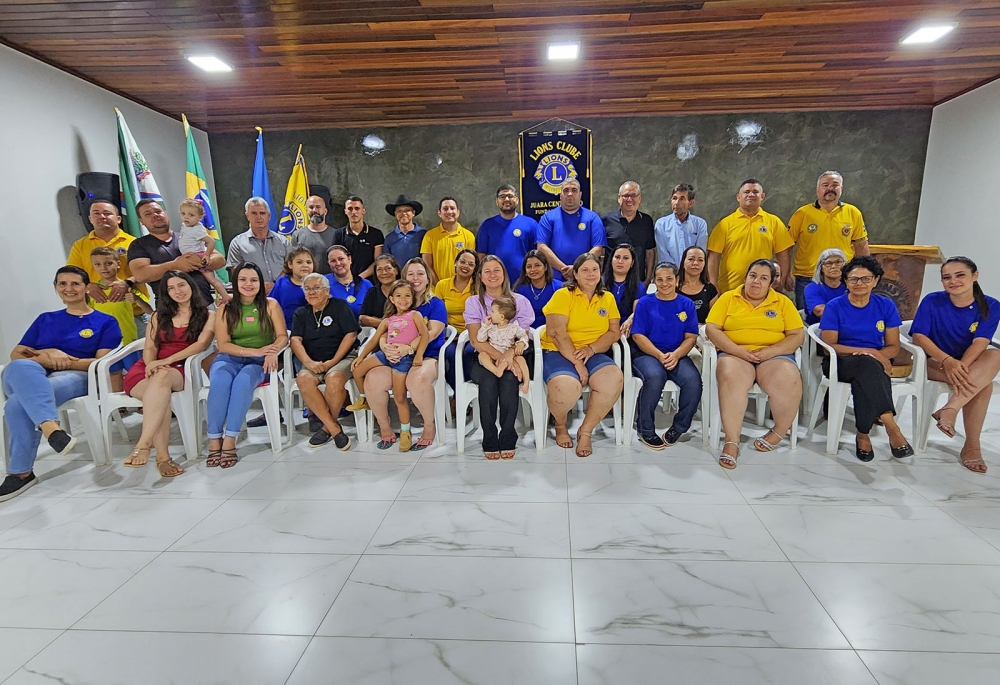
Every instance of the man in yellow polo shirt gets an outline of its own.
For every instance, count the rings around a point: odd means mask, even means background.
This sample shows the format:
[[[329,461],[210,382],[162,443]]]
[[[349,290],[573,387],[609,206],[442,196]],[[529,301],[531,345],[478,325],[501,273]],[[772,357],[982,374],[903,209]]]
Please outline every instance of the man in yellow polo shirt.
[[[435,285],[439,280],[451,276],[454,263],[459,252],[464,249],[475,250],[475,236],[458,222],[460,211],[454,198],[445,196],[439,203],[438,215],[441,220],[440,224],[426,232],[421,245],[420,252],[430,271],[431,284]]]
[[[98,303],[122,301],[133,286],[149,298],[149,290],[143,283],[136,286],[126,259],[128,247],[136,238],[120,229],[121,219],[117,206],[111,202],[96,200],[89,205],[88,218],[94,229],[86,236],[76,241],[71,248],[67,261],[67,265],[76,266],[85,270],[90,278],[90,284],[87,289],[88,295]],[[110,292],[106,294],[98,284],[103,278],[96,270],[91,262],[91,251],[97,247],[108,247],[115,250],[118,256],[119,268],[116,280],[112,283]],[[140,318],[143,312],[137,305],[133,305],[133,315]],[[140,326],[140,335],[144,334],[144,326]]]
[[[802,206],[792,216],[789,223],[789,233],[796,244],[794,264],[792,272],[785,272],[785,290],[791,290],[794,286],[796,303],[800,310],[805,308],[804,291],[813,278],[819,256],[825,249],[838,248],[844,252],[848,261],[855,256],[869,256],[868,235],[862,214],[857,207],[840,201],[844,186],[842,175],[835,171],[826,171],[818,178],[816,190],[817,202]]]
[[[719,221],[708,237],[708,273],[711,281],[721,294],[743,285],[748,265],[759,259],[777,259],[783,274],[791,273],[791,248],[794,243],[781,219],[761,209],[761,204],[766,196],[760,182],[752,178],[742,182],[736,197],[739,207],[736,211]]]

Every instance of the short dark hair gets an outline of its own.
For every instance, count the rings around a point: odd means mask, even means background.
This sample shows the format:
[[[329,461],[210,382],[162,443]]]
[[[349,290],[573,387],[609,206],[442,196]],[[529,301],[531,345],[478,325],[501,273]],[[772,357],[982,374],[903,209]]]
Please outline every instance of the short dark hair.
[[[769,259],[759,259],[752,262],[748,267],[744,279],[744,281],[752,269],[758,266],[766,266],[769,270],[771,282],[773,283],[777,274],[777,270],[774,261]]]
[[[514,192],[516,196],[518,191],[513,185],[509,184],[504,184],[499,187],[496,192],[497,197],[504,191],[508,190]]]
[[[449,200],[455,202],[457,207],[457,201],[454,197],[448,196],[444,196],[439,202],[439,212],[444,202]]]
[[[96,198],[91,200],[87,206],[88,215],[94,204],[102,203],[111,205],[114,209],[116,215],[120,215],[121,211],[118,203],[111,200],[100,198]]]
[[[135,206],[137,216],[141,212],[141,208],[147,205],[152,204],[160,204],[156,200],[148,198],[140,200]]]
[[[86,271],[76,266],[66,265],[57,269],[53,283],[55,286],[58,282],[59,276],[64,273],[77,275],[81,277],[85,286],[90,285],[90,280]]]
[[[692,184],[685,183],[681,183],[674,186],[671,192],[671,195],[678,192],[686,192],[689,201],[695,199],[695,189]]]
[[[352,196],[347,197],[345,201],[345,206],[347,202],[353,201],[360,202],[364,207],[364,202],[359,196],[355,195],[350,195]]]
[[[842,282],[846,283],[847,277],[851,270],[861,268],[868,270],[877,278],[881,278],[884,274],[884,270],[881,265],[875,257],[866,255],[867,256],[856,256],[849,261],[843,268],[841,274]]]
[[[743,181],[737,190],[741,190],[745,185],[750,184],[760,185],[763,189],[763,184],[755,178],[751,177]]]
[[[505,297],[499,297],[493,300],[491,307],[496,307],[508,322],[513,321],[516,317],[517,312],[515,300],[513,298]]]

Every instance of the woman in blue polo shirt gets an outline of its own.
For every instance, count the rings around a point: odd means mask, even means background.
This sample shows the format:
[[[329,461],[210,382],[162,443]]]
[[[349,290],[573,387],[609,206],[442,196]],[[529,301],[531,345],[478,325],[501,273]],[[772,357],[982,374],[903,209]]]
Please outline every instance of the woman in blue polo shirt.
[[[632,371],[644,382],[638,398],[637,425],[639,440],[655,451],[674,445],[689,428],[702,394],[702,386],[700,373],[688,355],[694,346],[698,335],[697,312],[693,301],[686,297],[678,297],[677,288],[679,269],[674,264],[660,263],[654,270],[655,294],[636,303],[631,331],[632,339],[640,354],[632,359]],[[655,432],[655,412],[667,380],[675,382],[680,388],[678,407],[671,426],[661,439]],[[632,417],[625,417],[626,425],[630,425]]]
[[[963,465],[974,472],[984,473],[988,469],[982,458],[980,436],[992,393],[992,384],[1000,369],[1000,350],[988,346],[1000,323],[1000,301],[984,294],[978,283],[977,265],[968,257],[952,257],[941,266],[941,278],[944,290],[927,295],[920,304],[910,329],[913,342],[924,350],[928,357],[928,379],[949,383],[952,392],[946,404],[933,414],[938,428],[949,437],[955,436],[954,426],[958,412],[962,409],[966,439],[959,456]]]
[[[515,292],[525,297],[531,305],[534,315],[534,321],[531,328],[539,328],[545,325],[545,315],[542,310],[552,297],[553,293],[564,285],[563,280],[555,275],[548,260],[543,253],[536,249],[527,252],[522,263],[520,276],[513,286]]]
[[[842,250],[835,248],[823,250],[818,259],[812,283],[808,284],[804,290],[806,325],[811,325],[819,322],[826,305],[831,300],[847,293],[847,288],[841,277],[842,271],[846,261],[846,256]]]
[[[872,426],[878,420],[883,424],[887,432],[893,457],[901,458],[913,455],[913,451],[894,419],[895,414],[891,386],[891,359],[900,352],[899,334],[900,318],[894,303],[889,298],[871,293],[884,273],[877,260],[869,256],[859,256],[847,263],[843,270],[843,279],[847,287],[847,294],[833,299],[825,307],[820,325],[822,339],[837,352],[838,381],[851,383],[857,432],[856,455],[860,461],[871,461],[874,456],[869,435]],[[829,375],[830,357],[825,357],[822,362],[823,374]]]
[[[344,300],[352,311],[356,319],[360,317],[361,307],[369,290],[373,287],[370,281],[354,275],[352,271],[352,258],[346,247],[339,245],[334,245],[328,251],[328,262],[332,272],[326,276],[330,284],[330,297]]]
[[[43,435],[56,454],[65,454],[75,446],[76,440],[59,425],[58,405],[88,393],[88,370],[92,362],[116,348],[121,342],[121,331],[115,318],[88,307],[86,289],[90,282],[86,271],[74,266],[64,266],[57,270],[54,282],[56,292],[65,305],[65,309],[44,313],[37,317],[10,355],[11,361],[2,372],[2,388],[7,398],[4,413],[10,435],[10,458],[6,478],[0,486],[0,501],[14,498],[36,483],[33,468],[38,446]]]
[[[445,339],[447,312],[444,302],[434,294],[430,286],[429,271],[425,262],[420,257],[411,259],[403,266],[401,277],[413,287],[416,297],[416,310],[422,314],[429,333],[429,342],[424,352],[424,363],[419,367],[414,367],[407,373],[406,386],[411,398],[423,421],[423,430],[419,439],[411,448],[411,452],[424,449],[433,443],[436,429],[434,414],[435,393],[434,384],[438,374],[438,356]],[[388,449],[398,438],[392,430],[388,411],[389,393],[392,384],[390,367],[382,366],[370,371],[365,378],[365,394],[379,427],[380,441],[376,444],[379,449]],[[396,346],[383,342],[383,352],[391,359]]]
[[[629,244],[623,244],[615,248],[609,259],[605,260],[603,271],[603,280],[605,288],[614,296],[622,320],[621,333],[628,337],[632,323],[632,316],[635,304],[646,294],[646,284],[641,281],[641,276],[638,271],[635,253],[633,246]]]

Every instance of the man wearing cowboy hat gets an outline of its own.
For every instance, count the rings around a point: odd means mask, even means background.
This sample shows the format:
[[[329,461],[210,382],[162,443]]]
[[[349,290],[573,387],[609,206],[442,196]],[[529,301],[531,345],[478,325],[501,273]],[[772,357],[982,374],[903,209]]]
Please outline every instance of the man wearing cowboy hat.
[[[395,217],[397,222],[397,226],[386,235],[384,241],[383,252],[393,256],[401,268],[408,260],[419,256],[421,246],[426,230],[414,223],[414,217],[422,212],[422,204],[401,193],[394,203],[390,203],[385,206],[388,214]]]

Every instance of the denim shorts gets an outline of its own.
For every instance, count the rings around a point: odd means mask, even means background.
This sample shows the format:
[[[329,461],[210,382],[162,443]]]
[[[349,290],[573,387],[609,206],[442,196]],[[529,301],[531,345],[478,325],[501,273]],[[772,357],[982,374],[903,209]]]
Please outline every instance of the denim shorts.
[[[399,361],[394,364],[389,362],[383,351],[379,350],[374,353],[374,355],[383,365],[387,366],[397,373],[406,374],[411,368],[414,357],[412,354],[403,356]]]
[[[558,351],[545,350],[543,354],[543,379],[546,384],[555,376],[568,375],[579,381],[579,375],[573,363],[567,359]],[[590,375],[607,366],[616,364],[611,357],[603,353],[598,353],[591,356],[585,363],[585,367]]]
[[[794,364],[797,364],[795,354],[785,354],[781,355],[777,355],[766,361],[770,361],[772,359],[786,359],[790,361]],[[728,353],[724,352],[725,351],[717,350],[717,356],[720,357]],[[759,363],[752,363],[755,367],[759,365]]]

